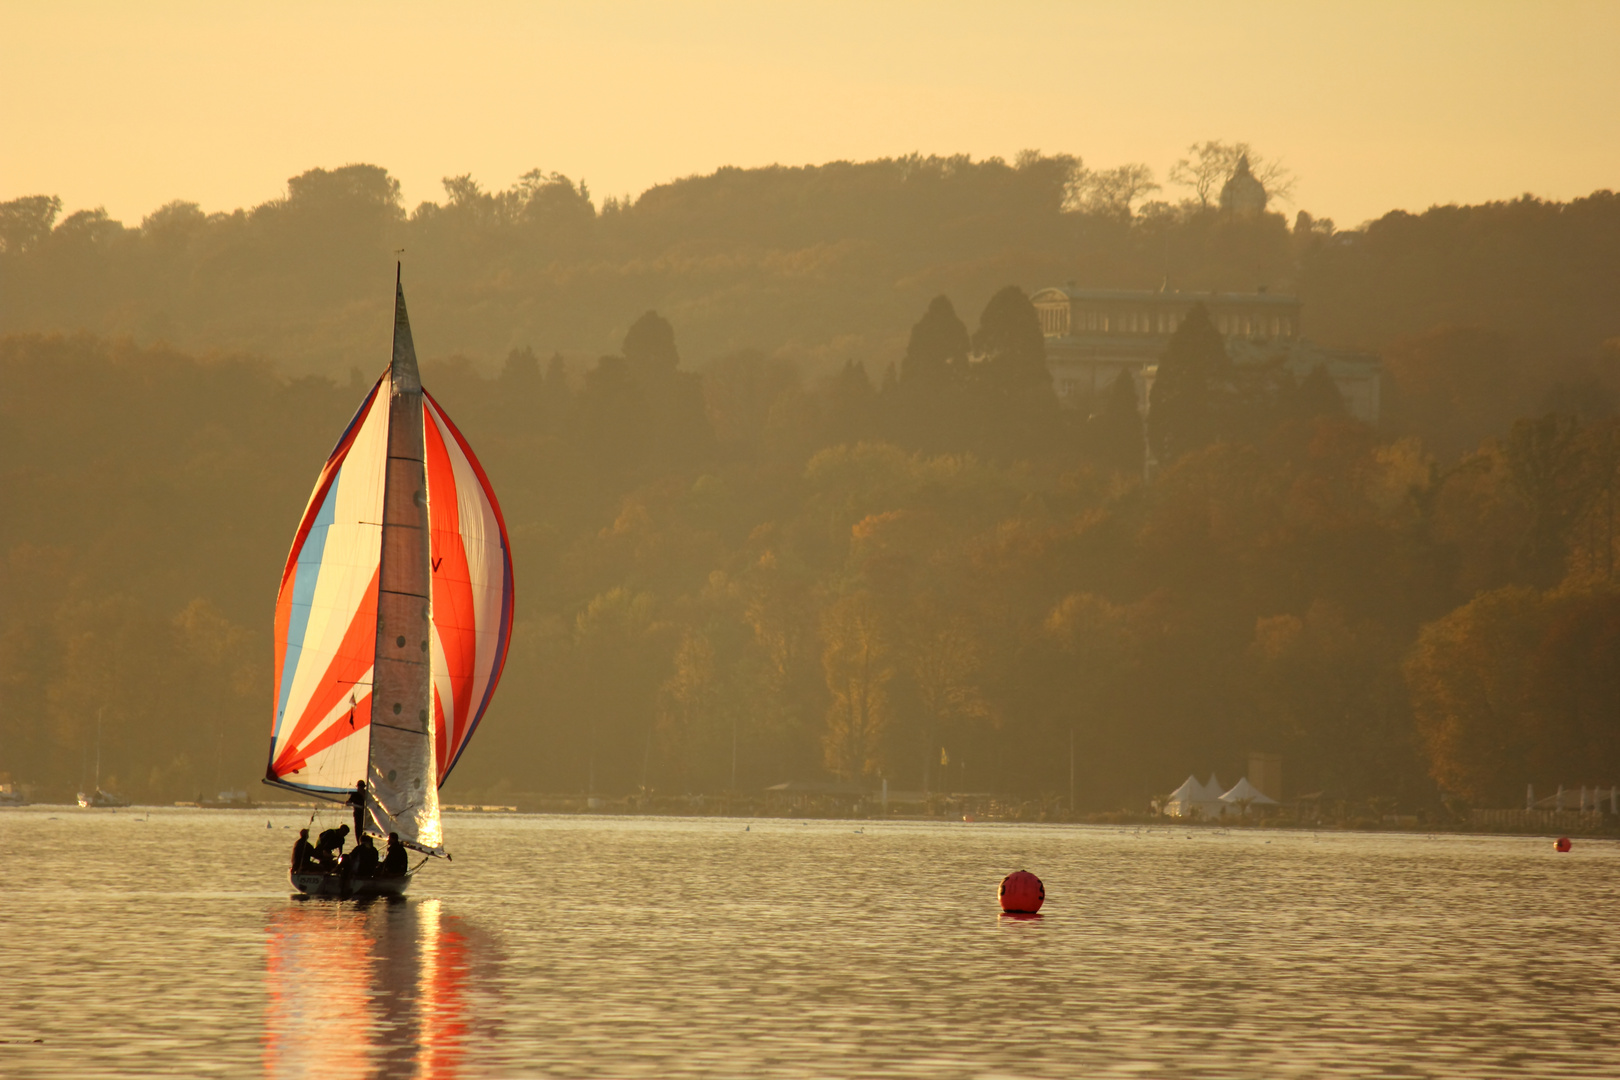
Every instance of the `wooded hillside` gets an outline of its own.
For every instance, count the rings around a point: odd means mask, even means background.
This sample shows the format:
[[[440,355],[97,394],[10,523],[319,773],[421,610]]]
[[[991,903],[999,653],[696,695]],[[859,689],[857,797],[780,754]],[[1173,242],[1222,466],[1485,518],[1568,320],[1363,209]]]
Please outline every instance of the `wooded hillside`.
[[[518,621],[502,691],[448,789],[454,802],[519,791],[688,793],[758,788],[787,779],[885,777],[897,788],[992,791],[1035,802],[1067,794],[1069,739],[1079,750],[1081,809],[1140,807],[1196,769],[1235,776],[1250,749],[1282,753],[1289,788],[1368,807],[1509,804],[1537,786],[1620,781],[1620,596],[1615,587],[1620,369],[1614,197],[1438,209],[1346,233],[1273,215],[1243,222],[1191,206],[1115,213],[1070,204],[1065,159],[1031,157],[1014,164],[909,159],[806,169],[722,170],[596,210],[578,184],[540,175],[495,196],[456,180],[448,203],[404,212],[386,173],[363,166],[295,178],[284,201],[226,216],[171,205],[132,230],[90,215],[54,222],[51,201],[5,204],[0,229],[0,554],[0,772],[58,798],[82,783],[102,727],[104,784],[137,798],[174,799],[256,782],[269,726],[271,607],[288,543],[321,461],[389,354],[388,249],[408,247],[407,287],[427,384],[480,452],[512,527]],[[1156,286],[1169,264],[1180,287],[1299,288],[1313,336],[1382,347],[1389,379],[1385,426],[1375,431],[1346,420],[1330,385],[1250,385],[1230,373],[1191,319],[1160,366],[1166,387],[1147,432],[1129,394],[1109,395],[1089,418],[1057,407],[1024,282]],[[1163,467],[1144,485],[1139,448],[1149,438]]]

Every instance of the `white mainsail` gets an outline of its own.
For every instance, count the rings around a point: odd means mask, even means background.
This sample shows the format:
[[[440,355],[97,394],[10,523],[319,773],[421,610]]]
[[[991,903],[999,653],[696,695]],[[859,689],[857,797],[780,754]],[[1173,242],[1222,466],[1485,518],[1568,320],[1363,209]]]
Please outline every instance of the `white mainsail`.
[[[380,834],[398,833],[403,841],[425,850],[442,852],[442,831],[438,805],[431,704],[432,661],[429,654],[432,625],[432,594],[427,481],[423,425],[423,393],[401,285],[396,281],[396,309],[390,378],[389,429],[381,534],[372,694],[373,705],[367,782],[369,819]]]

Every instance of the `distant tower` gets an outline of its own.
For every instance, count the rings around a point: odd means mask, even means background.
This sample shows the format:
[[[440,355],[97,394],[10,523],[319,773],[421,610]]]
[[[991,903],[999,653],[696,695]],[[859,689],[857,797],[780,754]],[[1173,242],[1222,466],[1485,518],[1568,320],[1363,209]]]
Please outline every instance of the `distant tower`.
[[[1236,216],[1249,217],[1259,216],[1265,209],[1268,197],[1263,184],[1251,173],[1247,156],[1242,154],[1239,159],[1235,171],[1222,187],[1219,198],[1221,210]]]

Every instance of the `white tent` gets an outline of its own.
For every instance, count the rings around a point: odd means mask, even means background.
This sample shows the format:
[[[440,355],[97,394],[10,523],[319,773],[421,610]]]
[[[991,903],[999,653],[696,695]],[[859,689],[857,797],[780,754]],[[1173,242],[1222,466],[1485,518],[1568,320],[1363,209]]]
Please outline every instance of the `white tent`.
[[[1237,807],[1245,805],[1263,806],[1268,805],[1277,805],[1276,800],[1269,797],[1251,784],[1246,777],[1237,782],[1230,790],[1219,796],[1221,802],[1230,806]]]
[[[1164,810],[1167,815],[1175,817],[1189,817],[1195,815],[1202,817],[1218,817],[1225,805],[1219,801],[1221,791],[1218,786],[1210,787],[1199,783],[1196,776],[1190,775],[1179,788],[1168,797]]]
[[[1195,803],[1203,800],[1204,789],[1194,776],[1189,776],[1187,780],[1168,796],[1164,808],[1164,813],[1173,817],[1186,817]]]
[[[1207,782],[1204,786],[1205,796],[1205,800],[1213,802],[1218,801],[1225,790],[1224,786],[1220,783],[1216,774],[1212,772]]]

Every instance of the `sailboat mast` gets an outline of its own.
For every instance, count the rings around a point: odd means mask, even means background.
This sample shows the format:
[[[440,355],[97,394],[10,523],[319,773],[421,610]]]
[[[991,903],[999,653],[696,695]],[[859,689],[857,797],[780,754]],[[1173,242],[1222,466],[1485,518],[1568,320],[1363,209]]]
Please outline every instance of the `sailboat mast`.
[[[377,631],[373,671],[371,732],[367,774],[369,792],[367,828],[381,834],[396,832],[410,845],[431,851],[442,850],[437,794],[431,697],[431,580],[428,493],[425,461],[423,394],[401,283],[397,274],[395,326],[389,384],[390,395],[377,608]]]

